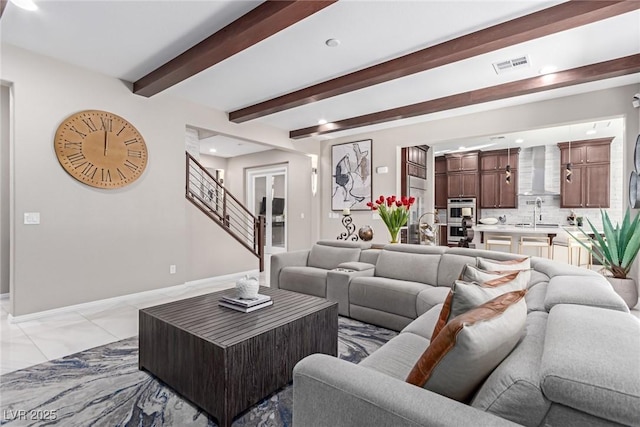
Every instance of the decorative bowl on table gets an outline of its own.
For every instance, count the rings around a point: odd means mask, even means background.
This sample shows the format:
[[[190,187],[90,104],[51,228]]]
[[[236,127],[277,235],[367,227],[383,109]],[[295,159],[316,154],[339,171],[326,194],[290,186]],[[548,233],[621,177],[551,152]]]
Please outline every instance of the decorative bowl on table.
[[[487,218],[483,218],[478,221],[482,224],[489,225],[494,225],[498,223],[498,219],[496,218],[491,217]]]

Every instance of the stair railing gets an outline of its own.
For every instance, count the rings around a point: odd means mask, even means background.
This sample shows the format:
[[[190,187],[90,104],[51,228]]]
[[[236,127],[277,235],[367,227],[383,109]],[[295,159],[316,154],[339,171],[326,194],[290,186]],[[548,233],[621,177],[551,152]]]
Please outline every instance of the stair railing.
[[[186,198],[239,242],[258,258],[260,271],[264,271],[264,217],[254,215],[235,197],[203,166],[190,154],[186,152]]]

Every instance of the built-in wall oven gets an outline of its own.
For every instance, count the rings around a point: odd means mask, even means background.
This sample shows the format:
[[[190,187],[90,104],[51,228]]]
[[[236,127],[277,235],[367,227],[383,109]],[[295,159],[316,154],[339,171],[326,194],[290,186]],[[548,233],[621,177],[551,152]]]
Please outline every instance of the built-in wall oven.
[[[453,198],[448,200],[447,209],[447,242],[450,244],[457,244],[464,235],[464,229],[462,226],[462,220],[464,216],[470,216],[473,225],[476,223],[476,198]]]

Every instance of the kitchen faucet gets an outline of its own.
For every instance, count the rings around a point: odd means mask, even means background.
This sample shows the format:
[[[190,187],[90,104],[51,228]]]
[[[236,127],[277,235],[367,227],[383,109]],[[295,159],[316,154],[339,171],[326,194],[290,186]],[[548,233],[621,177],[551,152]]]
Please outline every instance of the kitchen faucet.
[[[533,220],[533,227],[536,228],[538,220],[541,221],[542,221],[542,216],[541,212],[542,204],[542,200],[540,197],[536,197],[534,205]],[[539,215],[539,219],[538,219],[538,215]]]

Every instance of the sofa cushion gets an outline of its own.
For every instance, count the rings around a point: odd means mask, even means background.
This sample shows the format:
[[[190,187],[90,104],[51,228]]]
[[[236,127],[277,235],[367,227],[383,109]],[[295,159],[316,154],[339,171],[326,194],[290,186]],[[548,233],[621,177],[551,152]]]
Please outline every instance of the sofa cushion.
[[[586,276],[579,277],[571,276],[556,276],[550,279],[545,300],[545,310],[550,311],[556,304],[574,304],[606,308],[625,312],[629,313],[629,309],[624,301],[613,289],[607,280],[601,276],[594,276],[590,277]]]
[[[308,257],[307,266],[330,270],[335,268],[340,264],[344,262],[355,261],[359,261],[361,249],[360,248],[346,247],[338,247],[316,244],[311,249]]]
[[[401,331],[403,333],[412,333],[423,337],[427,339],[431,340],[433,331],[438,320],[443,304],[437,304],[423,314],[418,317]],[[437,290],[442,288],[433,288]]]
[[[428,287],[428,288],[420,292],[417,297],[416,302],[416,307],[417,317],[431,310],[435,305],[443,304],[450,292],[450,287]],[[431,331],[428,332],[431,334]]]
[[[524,285],[522,276],[523,272],[516,271],[481,284],[464,282],[459,280],[455,282],[449,294],[445,300],[438,320],[431,337],[436,337],[438,334],[451,319],[494,298],[507,292],[518,290],[522,290]]]
[[[429,345],[430,341],[428,339],[412,334],[400,334],[389,341],[359,363],[360,366],[367,367],[386,374],[400,380],[404,380],[422,354]]]
[[[544,312],[536,312],[528,315],[526,322],[525,333],[519,344],[491,374],[478,391],[471,403],[472,406],[526,426],[540,426],[551,404],[544,396],[540,387],[540,361],[542,357],[548,313]]]
[[[525,299],[527,306],[528,312],[539,311],[546,312],[545,305],[545,300],[548,286],[548,282],[539,282],[534,286],[529,288],[527,293]]]
[[[363,262],[355,261],[351,261],[347,262],[344,262],[339,264],[337,267],[338,268],[349,270],[357,271],[361,271],[373,269],[375,268],[375,265],[373,264]]]
[[[326,280],[328,270],[319,268],[309,267],[291,266],[283,268],[280,274],[279,285],[280,289],[283,289],[320,297],[326,297]]]
[[[437,286],[451,287],[454,281],[460,278],[461,273],[463,270],[465,265],[472,264],[475,266],[476,258],[471,256],[455,255],[444,253],[442,256],[438,266],[437,281]]]
[[[418,294],[431,286],[416,282],[379,277],[356,277],[351,281],[349,289],[349,298],[350,304],[366,307],[395,314],[413,319],[417,318],[416,305],[416,299]]]
[[[495,368],[512,350],[520,339],[526,320],[526,305],[524,301],[525,289],[504,294],[451,320],[440,333],[436,336],[408,375],[407,382],[459,401],[468,401],[474,391]]]
[[[626,425],[640,425],[640,321],[630,314],[613,310],[570,304],[572,305],[557,305],[550,310],[547,325],[547,330],[541,364],[541,387],[547,398],[554,402],[609,420]]]
[[[375,276],[380,277],[396,279],[402,281],[418,282],[435,286],[437,282],[437,277],[438,266],[441,256],[440,254],[427,254],[403,252],[385,249],[381,253],[378,258],[375,271]]]

